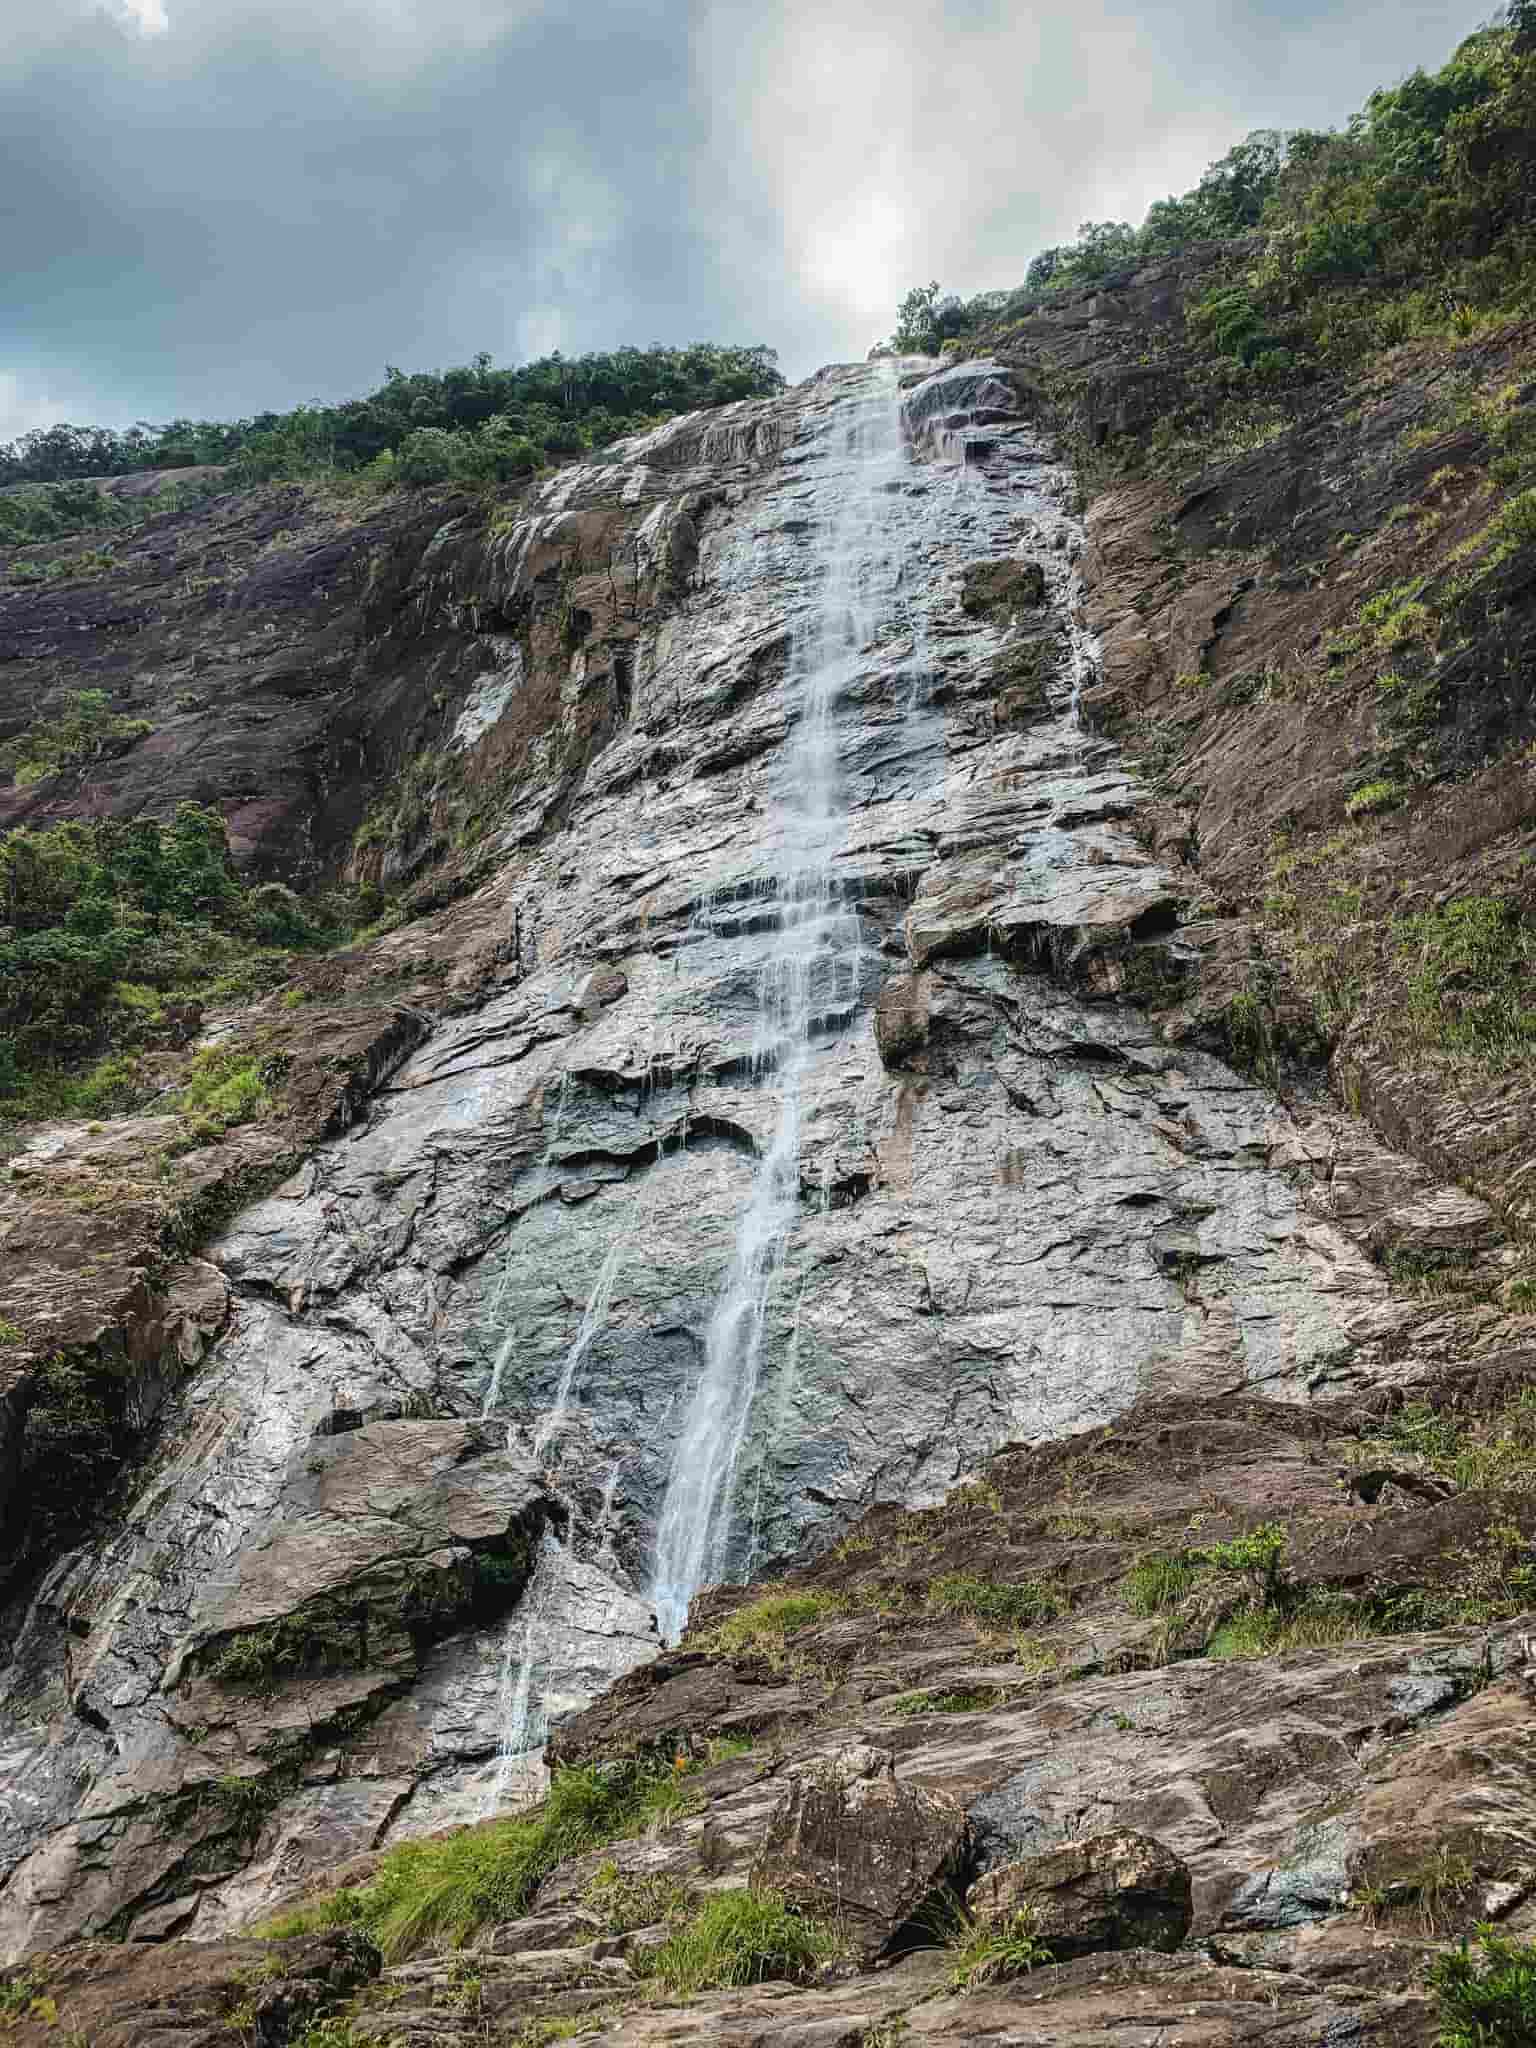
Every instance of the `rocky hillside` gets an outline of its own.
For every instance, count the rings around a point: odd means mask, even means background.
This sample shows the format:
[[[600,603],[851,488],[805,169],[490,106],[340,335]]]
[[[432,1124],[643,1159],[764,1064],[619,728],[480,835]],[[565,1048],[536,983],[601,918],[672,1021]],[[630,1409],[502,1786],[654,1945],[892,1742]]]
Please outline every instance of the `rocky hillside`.
[[[151,1062],[132,1115],[18,1126],[0,1209],[10,1519],[0,2002],[17,2040],[260,2042],[676,2042],[1431,2043],[1462,1991],[1435,1959],[1478,1922],[1498,1923],[1516,2000],[1536,1875],[1527,1646],[1536,1468],[1526,1114],[1531,582],[1536,550],[1518,514],[1531,330],[1427,344],[1309,391],[1262,441],[1236,416],[1149,478],[1146,443],[1199,372],[1183,315],[1231,252],[1203,251],[1028,312],[972,360],[837,368],[784,396],[682,420],[507,497],[335,503],[297,488],[226,496],[145,527],[109,574],[6,594],[17,724],[79,687],[108,687],[154,730],[9,799],[28,821],[214,805],[255,870],[306,884],[345,873],[392,896],[391,929],[306,960],[285,990],[205,1013]],[[794,1074],[793,1218],[766,1289],[716,1591],[699,1595],[681,1644],[657,1642],[653,1562],[688,1418]],[[793,1070],[765,1044],[813,712],[832,735],[828,937]],[[261,1066],[264,1103],[246,1120],[195,1132],[186,1075],[208,1052]]]

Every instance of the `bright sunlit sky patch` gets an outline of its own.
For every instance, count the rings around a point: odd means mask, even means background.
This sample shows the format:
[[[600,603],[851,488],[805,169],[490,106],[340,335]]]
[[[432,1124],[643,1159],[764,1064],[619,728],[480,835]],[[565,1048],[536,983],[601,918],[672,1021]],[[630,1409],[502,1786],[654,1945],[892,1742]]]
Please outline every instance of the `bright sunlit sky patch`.
[[[385,363],[435,369],[485,349],[504,362],[547,351],[710,339],[774,344],[791,376],[862,353],[890,328],[903,291],[932,277],[963,293],[1018,283],[1031,256],[1090,218],[1140,218],[1151,200],[1193,184],[1205,164],[1253,128],[1341,122],[1372,88],[1442,58],[1492,7],[1443,0],[795,0],[383,0],[0,0],[0,439],[60,417],[113,424],[185,414],[220,417],[357,393],[380,380]]]

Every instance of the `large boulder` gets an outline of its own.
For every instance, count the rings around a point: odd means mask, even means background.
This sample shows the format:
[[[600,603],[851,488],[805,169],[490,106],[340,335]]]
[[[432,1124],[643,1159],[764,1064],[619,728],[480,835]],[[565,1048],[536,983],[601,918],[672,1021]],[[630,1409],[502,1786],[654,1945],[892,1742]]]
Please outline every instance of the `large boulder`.
[[[1104,1951],[1131,1948],[1174,1950],[1185,1938],[1191,1922],[1191,1879],[1185,1863],[1157,1840],[1128,1829],[1064,1843],[1048,1851],[989,1871],[970,1889],[966,1905],[983,1925],[1004,1923],[1023,1911],[1030,1916],[1032,1930],[1058,1961]]]
[[[876,1954],[953,1871],[968,1837],[961,1806],[948,1797],[896,1781],[892,1752],[859,1744],[792,1776],[772,1819],[750,1877],[753,1888],[779,1891],[790,1904],[806,1912],[839,1919],[866,1956]]]

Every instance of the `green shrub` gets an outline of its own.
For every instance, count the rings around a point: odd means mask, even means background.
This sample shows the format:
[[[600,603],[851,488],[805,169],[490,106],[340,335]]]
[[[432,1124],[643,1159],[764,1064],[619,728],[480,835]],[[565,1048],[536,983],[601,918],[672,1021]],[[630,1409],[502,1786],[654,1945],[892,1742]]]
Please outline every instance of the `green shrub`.
[[[1248,365],[1261,356],[1283,353],[1275,349],[1267,334],[1265,319],[1246,286],[1218,288],[1187,309],[1187,321],[1194,339],[1212,351]]]
[[[98,1114],[130,1107],[140,1093],[134,1051],[184,1041],[203,1002],[246,1000],[290,978],[296,952],[338,943],[351,934],[352,905],[341,897],[308,907],[280,883],[246,886],[234,871],[220,814],[183,803],[170,822],[103,820],[0,832],[0,1115]],[[215,1128],[259,1109],[260,1089],[247,1081],[225,1090],[219,1102],[198,1104],[203,1120]],[[194,1077],[194,1092],[215,1093],[235,1076],[230,1065],[216,1077],[206,1069]]]
[[[262,1118],[274,1108],[270,1085],[273,1076],[272,1063],[257,1056],[210,1047],[195,1055],[188,1081],[179,1094],[179,1108],[193,1119],[194,1129],[201,1123],[211,1126],[214,1133]]]
[[[994,1583],[969,1574],[955,1573],[941,1576],[928,1588],[927,1603],[938,1612],[998,1626],[1022,1626],[1053,1618],[1061,1612],[1062,1601],[1039,1581],[1025,1580],[1010,1584]]]
[[[1191,1553],[1197,1562],[1213,1570],[1243,1574],[1252,1581],[1261,1600],[1268,1604],[1277,1604],[1284,1590],[1287,1537],[1283,1525],[1265,1522],[1232,1540],[1203,1547]]]
[[[1528,2048],[1536,2038],[1536,1943],[1520,1943],[1496,1933],[1489,1925],[1477,1930],[1477,1955],[1464,1939],[1458,1949],[1434,1961],[1427,1977],[1436,2001],[1439,2024],[1436,2048]]]
[[[25,2016],[36,2001],[46,1994],[46,1982],[33,1968],[22,1968],[0,1975],[0,2024]]]
[[[1482,1058],[1528,1057],[1536,1043],[1536,993],[1527,976],[1536,948],[1515,904],[1503,898],[1465,897],[1394,923],[1393,936],[1408,970],[1408,1005],[1416,1025],[1434,1043]]]
[[[1389,779],[1376,779],[1360,786],[1348,797],[1345,808],[1350,817],[1376,814],[1396,808],[1402,803],[1404,793],[1401,785]]]
[[[802,1981],[845,1951],[839,1934],[825,1923],[792,1912],[779,1894],[769,1891],[729,1890],[714,1893],[695,1915],[646,1960],[642,1974],[677,1994],[686,1995],[708,1988],[729,1988],[782,1979]]]

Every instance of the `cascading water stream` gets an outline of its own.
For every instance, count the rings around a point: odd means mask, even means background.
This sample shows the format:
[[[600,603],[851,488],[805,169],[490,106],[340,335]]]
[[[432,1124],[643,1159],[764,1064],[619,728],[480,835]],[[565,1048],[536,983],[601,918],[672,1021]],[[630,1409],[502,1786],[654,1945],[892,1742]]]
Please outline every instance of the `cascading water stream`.
[[[894,378],[883,364],[869,373],[872,386],[838,407],[837,442],[817,480],[821,544],[813,603],[795,638],[785,689],[797,713],[790,758],[792,798],[779,809],[778,868],[772,879],[773,936],[760,980],[755,1065],[777,1079],[778,1105],[773,1135],[758,1164],[752,1194],[739,1224],[730,1266],[706,1334],[704,1367],[675,1450],[658,1529],[653,1597],[662,1640],[677,1640],[696,1590],[729,1569],[736,1472],[756,1396],[766,1318],[799,1208],[803,1085],[816,1029],[839,1012],[846,978],[857,996],[861,928],[856,911],[840,907],[833,869],[846,829],[833,710],[836,696],[892,606],[900,560],[879,488],[903,462]]]

